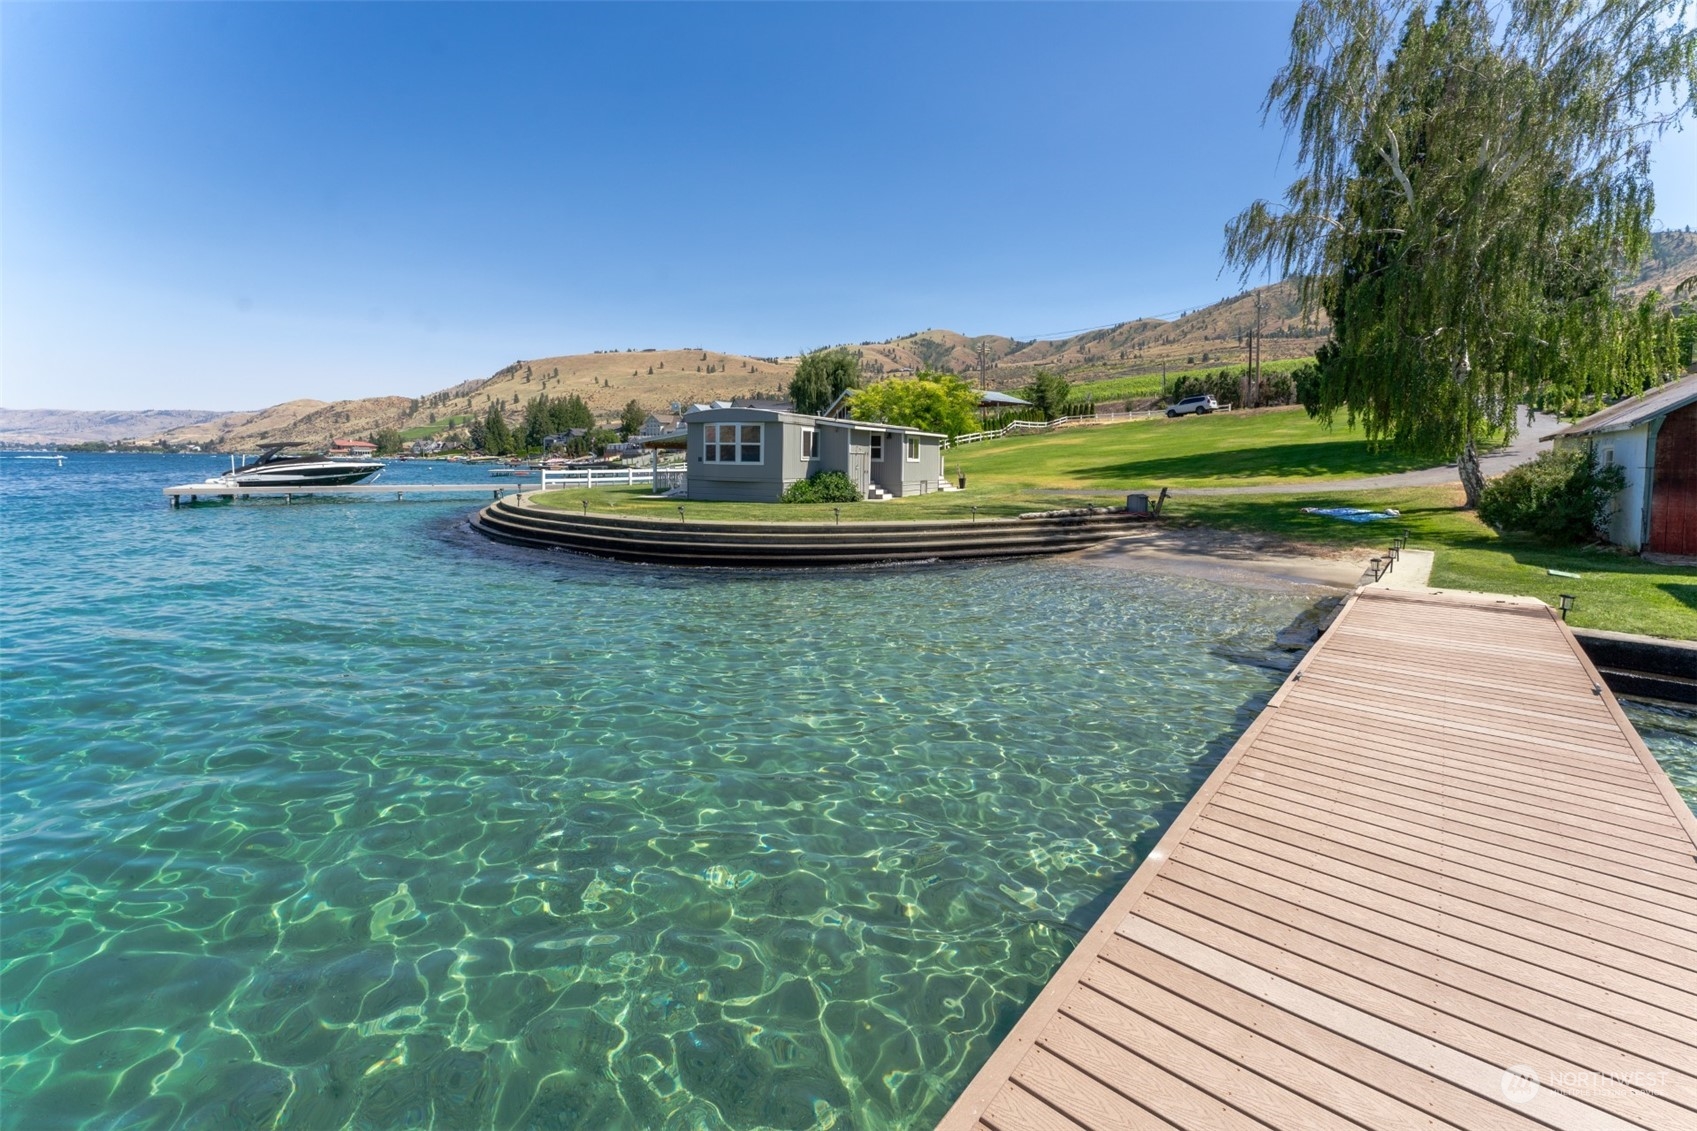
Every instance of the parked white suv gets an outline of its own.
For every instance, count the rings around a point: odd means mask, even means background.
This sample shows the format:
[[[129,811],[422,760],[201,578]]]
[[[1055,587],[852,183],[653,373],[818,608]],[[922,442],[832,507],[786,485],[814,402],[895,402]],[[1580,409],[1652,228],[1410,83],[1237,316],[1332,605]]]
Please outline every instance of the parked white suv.
[[[1195,395],[1183,399],[1169,407],[1166,411],[1167,417],[1175,417],[1193,413],[1200,414],[1206,414],[1217,410],[1219,405],[1216,399],[1211,395]]]

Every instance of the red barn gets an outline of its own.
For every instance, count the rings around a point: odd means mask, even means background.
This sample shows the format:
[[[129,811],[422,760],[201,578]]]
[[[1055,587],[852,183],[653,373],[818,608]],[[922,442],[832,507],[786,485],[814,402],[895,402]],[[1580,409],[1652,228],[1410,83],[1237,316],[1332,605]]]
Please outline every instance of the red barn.
[[[1697,556],[1697,374],[1692,374],[1611,406],[1554,435],[1557,447],[1581,443],[1594,447],[1599,463],[1621,465],[1628,482],[1618,496],[1609,529],[1610,540],[1629,549],[1665,555]]]

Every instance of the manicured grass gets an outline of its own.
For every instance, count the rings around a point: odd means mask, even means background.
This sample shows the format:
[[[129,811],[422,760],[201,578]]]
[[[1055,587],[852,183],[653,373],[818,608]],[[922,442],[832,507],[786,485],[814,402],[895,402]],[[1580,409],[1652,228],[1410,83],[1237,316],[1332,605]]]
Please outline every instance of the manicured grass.
[[[1264,533],[1300,543],[1382,550],[1400,530],[1408,530],[1410,547],[1436,551],[1431,583],[1435,587],[1532,596],[1555,606],[1564,592],[1577,598],[1568,620],[1576,626],[1683,639],[1697,639],[1697,569],[1658,565],[1606,548],[1557,548],[1524,538],[1499,536],[1462,507],[1460,488],[1436,488],[1281,495],[1189,496],[1169,500],[1166,513],[1173,519],[1212,527]],[[1347,507],[1402,510],[1402,518],[1363,525],[1302,513],[1301,507]],[[1577,579],[1550,576],[1551,568],[1581,575]]]
[[[1350,478],[1399,472],[1427,466],[1431,463],[1376,449],[1359,434],[1340,427],[1327,431],[1298,407],[1069,428],[1052,434],[1019,435],[950,450],[945,454],[950,476],[964,470],[971,482],[1063,488],[1114,488],[1248,486],[1312,479]]]
[[[435,423],[416,426],[401,431],[400,436],[405,443],[432,437],[438,433],[469,422],[474,418],[469,415],[462,414],[441,419]]]
[[[1570,620],[1577,626],[1697,640],[1697,569],[1661,566],[1603,549],[1556,549],[1525,539],[1498,536],[1462,507],[1459,486],[1363,491],[1328,490],[1325,480],[1402,471],[1421,464],[1375,451],[1346,431],[1325,433],[1298,409],[1090,427],[970,445],[944,453],[949,476],[967,473],[969,490],[841,506],[840,522],[950,520],[992,517],[1078,506],[1118,504],[1117,493],[1172,487],[1313,482],[1313,492],[1173,497],[1164,514],[1172,521],[1267,534],[1298,544],[1362,550],[1366,557],[1406,528],[1412,547],[1435,550],[1434,586],[1532,596],[1554,605],[1562,592],[1578,598]],[[651,495],[643,486],[548,492],[532,496],[533,504],[636,517],[677,519],[679,501]],[[832,505],[683,502],[686,521],[838,522]],[[1397,508],[1403,515],[1395,521],[1358,525],[1302,512],[1303,507]],[[1578,579],[1551,577],[1550,568],[1581,574]]]
[[[1103,402],[1161,395],[1164,376],[1159,373],[1114,378],[1091,382],[1081,382],[1072,386],[1071,399]],[[1223,369],[1234,374],[1241,371],[1242,365],[1230,366],[1213,366],[1171,371],[1164,377],[1168,386],[1181,377],[1195,378],[1219,373]],[[1311,358],[1264,361],[1262,368],[1264,374],[1288,373],[1309,362]]]

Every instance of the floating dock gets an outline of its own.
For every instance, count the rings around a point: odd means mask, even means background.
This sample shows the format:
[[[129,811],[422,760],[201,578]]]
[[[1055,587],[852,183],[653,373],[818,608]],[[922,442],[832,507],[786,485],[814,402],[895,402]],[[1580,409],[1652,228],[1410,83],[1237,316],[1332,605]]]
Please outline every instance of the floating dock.
[[[322,496],[394,496],[400,500],[409,495],[449,494],[488,494],[497,501],[509,494],[538,489],[537,485],[524,483],[394,484],[383,485],[372,483],[334,486],[290,487],[232,487],[214,483],[201,482],[164,488],[163,492],[173,507],[185,500],[193,502],[201,498],[220,499],[259,497],[282,498],[288,501],[298,498]]]
[[[941,1131],[1077,1131],[1101,1128],[1697,1128],[1697,823],[1565,625],[1541,602],[1485,596],[1361,590],[1251,725],[944,1117]]]

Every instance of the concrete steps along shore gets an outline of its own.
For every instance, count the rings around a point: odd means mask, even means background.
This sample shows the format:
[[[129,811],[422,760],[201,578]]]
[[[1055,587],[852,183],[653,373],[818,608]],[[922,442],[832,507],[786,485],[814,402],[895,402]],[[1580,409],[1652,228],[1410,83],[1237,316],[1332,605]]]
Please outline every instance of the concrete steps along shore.
[[[622,561],[671,565],[794,568],[1056,554],[1084,548],[1124,533],[1152,519],[1149,515],[1121,511],[1061,512],[1026,518],[935,522],[768,523],[704,522],[575,514],[503,499],[482,509],[471,519],[474,530],[494,540],[516,545],[560,549]]]

